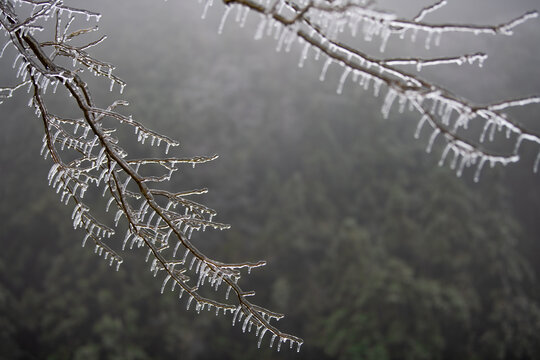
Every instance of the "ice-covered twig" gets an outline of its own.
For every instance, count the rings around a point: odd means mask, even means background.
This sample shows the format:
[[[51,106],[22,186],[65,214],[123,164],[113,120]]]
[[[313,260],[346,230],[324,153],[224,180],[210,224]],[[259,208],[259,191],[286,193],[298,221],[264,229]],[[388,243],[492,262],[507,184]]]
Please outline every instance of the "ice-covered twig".
[[[72,217],[74,228],[83,228],[86,234],[82,243],[93,242],[97,253],[118,267],[123,261],[116,248],[146,248],[150,269],[156,275],[163,274],[162,291],[169,286],[187,299],[187,309],[193,304],[197,312],[206,309],[233,315],[233,324],[243,318],[242,325],[243,332],[256,328],[256,333],[267,333],[283,342],[302,344],[301,339],[280,331],[270,321],[283,316],[249,302],[254,292],[240,289],[241,270],[251,271],[264,265],[265,261],[225,263],[210,258],[191,242],[193,232],[208,229],[226,230],[229,225],[213,221],[216,211],[185,197],[206,193],[206,189],[173,192],[149,187],[169,180],[177,168],[183,164],[199,165],[215,160],[217,156],[130,158],[128,152],[114,134],[117,128],[106,128],[109,124],[122,123],[134,129],[137,139],[154,146],[165,145],[165,150],[178,145],[177,141],[147,128],[130,116],[122,114],[119,110],[121,106],[128,106],[126,101],[116,101],[107,107],[99,106],[93,99],[89,85],[81,75],[81,67],[89,70],[91,75],[108,77],[113,85],[118,83],[122,89],[125,83],[112,73],[114,67],[89,55],[87,50],[101,43],[105,38],[101,36],[80,46],[73,45],[73,40],[96,31],[98,26],[72,30],[74,24],[99,20],[100,14],[65,6],[61,0],[0,0],[0,22],[2,31],[8,36],[8,44],[16,49],[14,67],[20,86],[0,88],[0,96],[9,97],[19,88],[26,85],[32,90],[29,104],[43,123],[44,135],[42,154],[53,162],[48,178],[50,184],[60,195],[62,201],[74,206]],[[51,112],[47,106],[50,97],[44,95],[50,85],[54,88],[52,96],[66,96],[55,91],[62,86],[81,115],[77,118],[70,118]],[[82,200],[85,193],[92,190],[100,192],[107,200],[106,209],[111,215],[113,226],[106,226]],[[109,240],[120,221],[125,221],[129,228],[120,247]],[[54,38],[49,41],[38,41],[33,35],[36,22],[46,33],[52,23]],[[28,10],[32,15],[20,22],[15,5],[21,5],[21,11]],[[205,296],[198,290],[207,285],[216,291],[215,296]],[[72,66],[66,65],[60,58],[72,58]],[[179,248],[185,251],[181,260],[175,257]],[[156,173],[156,168],[165,170],[165,174]]]
[[[357,83],[366,90],[372,88],[376,97],[385,87],[386,93],[382,108],[383,116],[387,116],[395,103],[399,103],[399,110],[410,109],[420,114],[420,125],[424,123],[427,116],[433,120],[431,124],[433,128],[445,133],[446,148],[457,149],[459,154],[472,154],[467,159],[478,158],[480,163],[505,164],[519,161],[519,149],[522,142],[540,143],[540,135],[500,111],[510,108],[536,104],[540,101],[536,95],[519,100],[504,101],[490,106],[477,105],[450,91],[407,70],[408,65],[419,71],[428,66],[435,67],[449,65],[476,64],[482,66],[488,54],[478,53],[427,59],[419,57],[399,58],[367,53],[352,45],[350,39],[340,40],[340,34],[346,30],[354,37],[360,34],[369,41],[376,37],[380,38],[382,53],[391,35],[404,39],[407,33],[413,42],[421,34],[425,34],[425,46],[428,50],[432,44],[438,45],[442,36],[449,33],[469,33],[473,35],[512,35],[515,28],[538,16],[537,11],[530,11],[509,21],[494,25],[456,24],[447,23],[441,24],[425,22],[426,16],[442,8],[447,1],[438,1],[421,9],[412,20],[400,18],[391,12],[378,10],[375,2],[348,0],[325,1],[321,0],[277,0],[268,2],[253,0],[222,0],[226,5],[243,7],[261,16],[255,35],[257,39],[266,34],[278,40],[277,50],[289,50],[293,44],[298,43],[302,49],[299,66],[303,66],[306,58],[311,54],[317,59],[323,58],[324,63],[320,77],[323,81],[330,66],[341,66],[342,73],[336,90],[341,94],[347,82]],[[480,122],[483,127],[491,130],[489,140],[493,139],[494,132],[502,132],[514,142],[513,151],[493,156],[495,152],[478,145],[485,140],[484,131],[476,143],[472,138],[458,135],[458,131],[465,129],[473,122]],[[432,109],[427,113],[423,109],[427,102]]]

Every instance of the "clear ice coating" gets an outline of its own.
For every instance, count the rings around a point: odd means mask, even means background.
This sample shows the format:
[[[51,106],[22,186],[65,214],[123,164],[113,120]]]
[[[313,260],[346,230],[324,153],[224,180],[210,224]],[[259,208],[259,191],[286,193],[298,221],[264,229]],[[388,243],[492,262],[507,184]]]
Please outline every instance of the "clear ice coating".
[[[241,322],[243,333],[255,327],[259,348],[266,333],[271,331],[270,348],[277,341],[277,351],[288,341],[300,350],[302,339],[280,332],[269,323],[282,316],[248,302],[255,292],[241,290],[238,284],[242,274],[264,265],[264,262],[227,264],[209,258],[190,242],[193,233],[207,229],[227,230],[228,226],[214,221],[215,211],[193,200],[194,196],[204,194],[205,190],[172,191],[159,190],[159,185],[169,181],[183,165],[193,166],[214,160],[216,156],[183,158],[171,156],[132,160],[115,134],[117,128],[107,129],[101,124],[107,119],[132,127],[139,143],[162,148],[166,155],[178,142],[151,130],[130,116],[124,115],[120,110],[127,102],[117,101],[104,108],[98,107],[85,94],[99,91],[88,86],[84,76],[105,77],[110,91],[117,89],[122,94],[126,84],[115,75],[113,66],[93,58],[90,49],[105,40],[105,35],[86,44],[84,51],[69,44],[86,32],[86,28],[97,30],[101,15],[87,10],[69,7],[59,0],[5,0],[0,2],[0,57],[10,62],[16,83],[0,86],[0,103],[26,89],[29,98],[28,105],[45,124],[41,155],[53,163],[46,179],[62,201],[73,206],[71,221],[74,228],[84,233],[82,245],[91,244],[97,254],[118,270],[123,261],[111,243],[114,229],[96,219],[94,212],[83,200],[87,190],[103,194],[107,212],[111,209],[108,221],[116,226],[123,221],[128,230],[122,240],[122,249],[144,246],[153,276],[162,275],[161,293],[168,285],[181,296],[187,292],[187,310],[195,300],[195,311],[200,312],[206,309],[233,315],[232,323]],[[422,41],[427,49],[441,45],[448,33],[467,33],[473,35],[511,35],[516,27],[539,15],[533,11],[501,24],[481,27],[457,24],[430,25],[429,16],[444,8],[448,1],[436,1],[419,10],[413,18],[403,19],[392,13],[378,10],[376,1],[348,0],[227,0],[218,28],[220,34],[231,15],[240,27],[246,26],[250,13],[259,17],[254,29],[254,38],[272,37],[276,42],[276,50],[293,51],[298,44],[298,67],[321,60],[320,81],[331,77],[330,65],[343,71],[337,77],[337,93],[342,94],[345,84],[368,90],[372,85],[374,96],[379,96],[382,87],[387,90],[381,109],[382,116],[387,118],[397,98],[400,114],[407,109],[417,113],[419,120],[415,136],[419,137],[422,129],[428,138],[427,151],[440,143],[444,146],[440,162],[442,166],[449,156],[450,167],[460,176],[467,167],[473,167],[476,182],[486,165],[505,165],[520,161],[519,152],[525,142],[540,148],[540,138],[504,114],[510,108],[539,105],[540,98],[535,96],[483,106],[475,105],[420,77],[428,67],[482,65],[487,58],[486,54],[478,53],[436,58],[392,58],[383,53],[397,41]],[[485,151],[469,138],[458,136],[458,130],[466,131],[474,121],[482,131],[479,139],[486,147],[497,140],[497,134],[501,132],[513,143],[512,150],[503,154]],[[44,66],[31,45],[35,35],[52,36],[56,47],[68,61],[55,63],[55,57],[45,59],[57,66]],[[47,102],[50,95],[62,96],[80,109],[77,119],[48,111]],[[351,36],[357,41],[378,42],[377,51],[367,55],[347,41]],[[206,18],[215,0],[199,0],[202,5],[202,18]],[[198,290],[206,286],[215,291],[217,299],[204,297]],[[537,173],[540,157],[539,150],[532,169]],[[219,297],[218,290],[223,283],[225,289],[224,300]],[[176,259],[178,249],[184,251],[183,259]],[[44,50],[45,57],[52,53]]]
[[[536,11],[528,12],[512,20],[496,25],[481,26],[446,23],[441,25],[426,20],[433,14],[441,11],[447,4],[446,0],[435,1],[418,10],[417,15],[409,19],[398,17],[390,12],[377,10],[377,2],[355,1],[287,1],[283,0],[267,1],[244,0],[241,5],[260,13],[260,19],[255,31],[255,38],[260,40],[264,35],[273,37],[277,41],[276,50],[289,49],[293,43],[299,43],[301,48],[298,66],[303,68],[309,49],[313,49],[317,61],[321,54],[325,55],[319,78],[322,82],[326,79],[329,68],[334,63],[340,64],[343,68],[336,90],[338,94],[342,93],[351,72],[355,83],[359,76],[358,85],[367,90],[372,84],[374,96],[378,96],[383,84],[389,89],[381,107],[382,117],[387,117],[396,98],[399,98],[399,113],[404,112],[408,104],[409,111],[418,111],[421,119],[415,134],[416,138],[427,119],[432,130],[430,138],[434,140],[440,132],[445,134],[443,140],[453,144],[456,140],[461,146],[464,140],[457,141],[454,133],[461,128],[467,128],[470,121],[484,121],[491,130],[489,139],[493,139],[496,131],[505,131],[508,137],[519,143],[523,139],[539,144],[537,135],[522,137],[518,128],[498,112],[508,107],[538,104],[538,96],[516,101],[511,100],[483,108],[479,108],[450,93],[411,74],[402,67],[411,66],[419,72],[428,67],[438,67],[448,65],[476,64],[481,67],[487,58],[487,54],[478,53],[438,58],[387,58],[373,54],[363,54],[346,41],[340,41],[341,34],[348,31],[353,38],[360,33],[366,41],[379,41],[379,50],[382,55],[392,39],[402,41],[415,41],[419,35],[423,36],[424,46],[428,50],[435,46],[441,46],[441,39],[448,33],[467,33],[473,36],[502,34],[511,35],[514,28],[539,15]],[[487,155],[491,163],[504,165],[518,160],[517,151],[497,156],[482,152],[472,141],[465,141],[467,146],[452,147],[460,156],[471,147],[477,159]],[[422,104],[430,99],[435,109],[429,110]],[[431,151],[431,139],[426,148]],[[484,132],[479,141],[485,141]],[[470,166],[470,162],[465,160],[465,166]]]

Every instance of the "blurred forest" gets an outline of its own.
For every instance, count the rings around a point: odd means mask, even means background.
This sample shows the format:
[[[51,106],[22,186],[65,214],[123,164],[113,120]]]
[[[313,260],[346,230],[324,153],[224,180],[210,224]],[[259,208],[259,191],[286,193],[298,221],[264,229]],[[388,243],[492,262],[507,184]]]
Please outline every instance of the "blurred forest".
[[[538,149],[524,148],[524,159],[513,167],[485,169],[479,183],[472,182],[472,169],[459,178],[448,167],[438,167],[440,148],[426,155],[427,133],[415,141],[416,115],[394,113],[385,121],[380,114],[381,100],[357,87],[347,86],[342,96],[335,93],[340,73],[330,71],[324,84],[317,80],[322,62],[308,61],[304,69],[297,69],[299,48],[288,54],[276,53],[273,39],[252,40],[257,18],[251,17],[243,30],[230,19],[221,35],[216,34],[223,8],[214,6],[205,21],[200,20],[201,7],[196,2],[100,1],[84,4],[102,12],[101,31],[110,37],[94,54],[118,67],[117,74],[129,84],[123,95],[109,91],[108,81],[94,81],[94,95],[102,104],[121,97],[132,103],[127,111],[151,128],[181,141],[181,155],[221,155],[217,161],[177,174],[171,187],[178,190],[207,186],[211,191],[200,200],[219,211],[219,220],[233,225],[227,232],[197,234],[193,241],[219,259],[268,260],[268,265],[244,280],[257,290],[257,301],[287,315],[279,324],[282,329],[305,338],[301,353],[256,348],[256,338],[230,326],[230,317],[189,313],[173,293],[158,294],[161,283],[153,278],[144,261],[145,252],[128,252],[118,274],[88,248],[81,248],[82,234],[71,229],[71,208],[61,205],[46,180],[49,164],[39,157],[43,127],[28,108],[25,92],[0,106],[2,124],[0,156],[1,220],[0,283],[0,359],[184,359],[369,359],[540,359],[540,187],[531,167]],[[451,67],[444,73],[422,73],[480,102],[540,93],[539,20],[521,27],[513,38],[443,41],[439,53],[487,50],[494,54],[483,69]],[[457,3],[474,9],[463,16],[463,21],[497,22],[531,9],[537,1],[481,1],[476,5]],[[537,107],[515,112],[524,121],[538,121]],[[2,58],[0,80],[8,78],[12,66]],[[394,43],[396,49],[423,46]],[[133,154],[152,151],[134,146]]]

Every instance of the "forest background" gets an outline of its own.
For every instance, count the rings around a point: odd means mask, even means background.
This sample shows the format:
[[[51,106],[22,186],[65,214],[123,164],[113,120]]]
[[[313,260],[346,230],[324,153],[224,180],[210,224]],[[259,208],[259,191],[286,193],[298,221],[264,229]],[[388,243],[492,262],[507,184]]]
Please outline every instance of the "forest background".
[[[129,84],[123,95],[108,92],[108,83],[96,81],[98,102],[120,97],[131,102],[129,112],[150,127],[179,140],[185,155],[220,154],[219,160],[178,174],[172,188],[209,187],[203,202],[219,211],[219,220],[233,225],[227,232],[196,234],[195,242],[219,259],[266,259],[269,264],[250,278],[260,303],[287,314],[280,327],[305,338],[301,353],[258,349],[253,338],[230,326],[230,318],[187,312],[172,293],[159,296],[159,285],[145,268],[141,254],[130,254],[117,274],[88,248],[80,248],[80,235],[69,226],[70,209],[59,204],[46,181],[49,164],[39,158],[42,129],[22,96],[0,105],[2,124],[0,156],[1,179],[0,324],[0,359],[529,359],[540,358],[540,225],[540,190],[531,166],[539,149],[525,147],[521,163],[507,168],[484,169],[479,183],[474,183],[471,169],[458,179],[452,170],[437,166],[441,149],[426,155],[427,132],[415,141],[416,115],[394,111],[383,121],[380,110],[382,100],[348,83],[342,95],[336,94],[340,68],[331,68],[324,83],[317,80],[322,63],[309,59],[302,70],[297,67],[301,47],[293,47],[291,53],[276,53],[274,39],[252,40],[257,18],[253,15],[242,29],[230,18],[220,36],[217,32],[223,8],[219,4],[210,9],[208,19],[200,21],[201,7],[197,2],[112,1],[93,1],[90,6],[104,15],[99,27],[110,38],[93,53],[118,66],[117,74]],[[491,55],[483,68],[450,66],[442,71],[423,70],[422,75],[480,103],[540,93],[540,20],[520,26],[513,37],[445,37],[435,54],[486,51]],[[534,8],[536,1],[480,1],[471,4],[457,0],[437,17],[465,23],[498,23]],[[388,52],[426,53],[422,42],[390,41]],[[535,107],[515,111],[520,119],[533,125],[539,119]],[[12,66],[2,58],[0,79],[8,78]],[[413,16],[413,6],[399,10]],[[376,52],[377,45],[360,44]]]

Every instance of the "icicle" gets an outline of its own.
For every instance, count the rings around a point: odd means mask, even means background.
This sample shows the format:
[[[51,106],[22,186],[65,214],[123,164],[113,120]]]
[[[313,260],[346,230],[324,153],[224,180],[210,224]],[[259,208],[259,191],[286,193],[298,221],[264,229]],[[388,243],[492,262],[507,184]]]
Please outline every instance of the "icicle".
[[[346,66],[344,71],[340,79],[337,90],[336,89],[337,94],[342,94],[343,89],[345,81],[349,74],[351,70],[351,68],[347,66]]]
[[[390,29],[388,27],[384,27],[381,34],[382,41],[381,42],[380,48],[380,52],[384,52],[387,44],[390,37],[391,33]]]
[[[320,81],[324,81],[326,76],[327,71],[329,66],[332,62],[333,60],[330,58],[328,58],[325,62],[322,69],[319,79]]]
[[[366,92],[369,88],[370,80],[373,78],[369,75],[365,74],[366,75],[362,76],[361,85]]]
[[[257,347],[260,348],[261,343],[264,336],[268,329],[265,326],[259,336]]]
[[[90,234],[87,234],[83,239],[82,243],[82,247],[85,247],[86,242],[90,236]]]
[[[49,171],[47,178],[49,181],[49,187],[51,184],[52,180],[56,174],[58,169],[60,166],[60,164],[56,163],[55,162]]]
[[[236,317],[237,319],[239,312],[240,314],[241,306],[242,305],[238,305],[238,307],[237,307],[232,320],[232,326],[234,326],[236,322]]]
[[[277,43],[276,50],[276,52],[280,52],[284,43],[286,39],[289,34],[289,29],[285,27],[281,33],[281,34]]]
[[[451,104],[447,104],[442,118],[442,122],[444,125],[448,125],[453,110],[452,106],[449,105]]]
[[[163,294],[165,287],[167,283],[171,278],[171,274],[167,275],[162,284],[161,290],[161,294]]]
[[[220,34],[220,36],[223,32],[224,26],[227,18],[232,8],[232,6],[226,6],[223,14],[221,20],[218,30],[218,34]]]
[[[429,153],[430,153],[433,145],[436,138],[440,132],[440,129],[438,128],[436,128],[433,132],[429,140],[428,147],[427,145],[426,152]]]
[[[203,12],[201,16],[201,19],[205,19],[206,18],[209,7],[212,6],[213,2],[213,0],[207,0],[203,10]]]
[[[383,106],[381,110],[383,116],[386,120],[388,118],[390,110],[397,93],[393,88],[389,88],[389,89],[385,98]]]
[[[242,326],[242,332],[245,333],[246,328],[249,323],[250,320],[252,316],[252,313],[250,313],[245,319]]]
[[[468,159],[464,154],[461,160],[460,165],[457,172],[457,177],[461,177],[465,166],[467,162]]]
[[[259,40],[263,37],[264,31],[265,28],[267,23],[267,19],[265,15],[261,15],[261,19],[256,30],[254,38],[255,40]]]
[[[454,171],[457,165],[457,161],[459,160],[459,156],[460,156],[459,150],[455,149],[454,150],[454,157],[450,165],[450,168]]]
[[[407,102],[407,97],[404,95],[400,95],[399,98],[399,102],[398,100],[399,106],[398,111],[401,115],[403,113]]]
[[[429,31],[426,38],[425,45],[425,49],[428,50],[429,50],[431,45],[431,41],[433,33],[432,31]]]
[[[243,10],[245,10],[244,11],[241,18],[240,22],[240,26],[242,29],[245,25],[247,21],[247,19],[250,9],[248,6],[245,6]]]
[[[304,64],[305,61],[308,55],[308,51],[310,47],[310,43],[306,42],[303,48],[299,61],[298,66],[299,68],[303,68]]]
[[[439,47],[441,42],[442,33],[441,31],[437,31],[436,33],[435,42],[435,46]]]
[[[8,46],[8,45],[12,44],[12,41],[10,40],[9,39],[0,51],[0,58],[2,58],[5,51]]]
[[[540,152],[539,152],[534,163],[533,170],[533,171],[535,174],[538,173],[538,168],[540,161]]]
[[[479,181],[481,171],[484,164],[486,160],[486,157],[482,157],[475,173],[474,178],[474,182],[478,183]]]
[[[272,348],[273,346],[274,340],[275,342],[276,334],[273,334],[270,342],[270,346],[268,347]]]
[[[483,130],[479,139],[480,142],[483,143],[485,139],[485,136],[488,131],[490,126],[492,125],[492,121],[488,120],[485,124]]]
[[[176,257],[177,252],[181,244],[181,243],[182,242],[178,241],[174,249],[173,253],[173,257]]]
[[[190,295],[190,296],[187,303],[187,308],[185,309],[189,310],[191,302],[193,301],[194,297]]]
[[[418,124],[414,134],[415,139],[418,139],[422,128],[426,120],[428,120],[428,116],[427,115],[423,115]]]
[[[377,97],[379,96],[381,86],[383,83],[383,81],[379,79],[376,79],[374,83],[374,96]]]
[[[519,150],[521,144],[523,140],[526,136],[525,137],[522,133],[518,138],[515,145],[514,150],[514,154],[517,154]]]
[[[449,151],[452,147],[452,144],[450,143],[448,143],[443,151],[443,152],[440,159],[438,164],[439,166],[443,166],[446,158]]]

